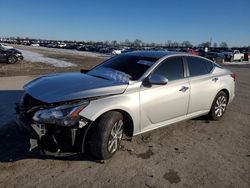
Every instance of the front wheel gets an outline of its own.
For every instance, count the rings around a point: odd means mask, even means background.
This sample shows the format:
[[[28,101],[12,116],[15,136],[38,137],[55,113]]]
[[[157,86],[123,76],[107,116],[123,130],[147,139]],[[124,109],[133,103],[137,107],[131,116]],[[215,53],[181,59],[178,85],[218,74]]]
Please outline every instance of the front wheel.
[[[12,55],[8,57],[8,61],[11,65],[12,64],[16,63],[18,59],[14,56]]]
[[[212,106],[210,110],[209,115],[213,120],[217,120],[221,118],[224,114],[227,106],[228,100],[228,98],[225,92],[224,91],[220,91],[216,96],[213,102]]]
[[[91,154],[97,159],[101,159],[99,160],[111,158],[116,152],[119,149],[121,141],[123,134],[123,118],[122,114],[116,111],[111,111],[102,115],[97,122],[96,126],[95,126],[90,139],[90,148]]]

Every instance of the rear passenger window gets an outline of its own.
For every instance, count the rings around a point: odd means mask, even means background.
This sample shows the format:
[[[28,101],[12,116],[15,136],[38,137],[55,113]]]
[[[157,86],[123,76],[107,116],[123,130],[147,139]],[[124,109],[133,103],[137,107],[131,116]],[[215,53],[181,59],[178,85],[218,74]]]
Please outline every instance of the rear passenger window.
[[[208,73],[212,70],[214,66],[212,62],[205,60],[201,60],[204,62],[207,69]]]
[[[170,81],[184,78],[184,73],[183,62],[181,57],[170,57],[159,65],[156,69],[153,74],[156,74],[161,75],[165,77]]]
[[[189,72],[189,74],[192,78],[192,76],[197,76],[207,74],[213,69],[213,64],[211,62],[201,58],[193,57],[188,57],[186,58],[187,60]]]

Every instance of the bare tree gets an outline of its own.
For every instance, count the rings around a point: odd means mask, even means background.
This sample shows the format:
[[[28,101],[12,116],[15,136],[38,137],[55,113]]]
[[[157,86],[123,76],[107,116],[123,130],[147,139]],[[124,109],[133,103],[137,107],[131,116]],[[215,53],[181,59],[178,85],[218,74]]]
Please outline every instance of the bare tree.
[[[211,45],[211,43],[209,42],[204,42],[198,45],[200,47],[210,47]]]
[[[182,44],[183,47],[192,47],[193,45],[188,41],[183,41]]]
[[[179,46],[178,41],[177,43],[176,41],[172,43],[173,48],[174,47],[178,47]]]
[[[110,43],[114,46],[117,46],[118,44],[119,43],[115,40],[114,40]]]
[[[226,42],[221,42],[220,45],[220,47],[225,48],[229,47],[228,46]]]
[[[110,44],[108,40],[106,40],[105,43],[105,45],[109,45]]]
[[[124,41],[125,45],[130,46],[131,44],[131,42],[127,39]]]
[[[167,46],[170,47],[171,47],[172,43],[171,40],[168,40],[167,42]]]
[[[134,43],[133,41],[134,46],[141,46],[142,42],[140,39],[135,39]]]

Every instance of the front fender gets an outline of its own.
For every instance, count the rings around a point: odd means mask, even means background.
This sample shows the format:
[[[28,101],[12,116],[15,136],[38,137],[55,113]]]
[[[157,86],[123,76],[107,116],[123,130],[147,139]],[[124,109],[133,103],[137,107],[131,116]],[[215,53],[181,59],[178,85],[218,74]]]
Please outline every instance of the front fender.
[[[90,121],[94,121],[103,114],[108,111],[115,110],[122,110],[127,112],[131,117],[133,121],[134,127],[134,134],[138,133],[140,130],[140,123],[139,119],[140,115],[139,108],[139,93],[135,92],[137,93],[124,94],[111,96],[90,101],[89,105],[83,110],[81,111],[79,115],[86,118],[92,120]]]

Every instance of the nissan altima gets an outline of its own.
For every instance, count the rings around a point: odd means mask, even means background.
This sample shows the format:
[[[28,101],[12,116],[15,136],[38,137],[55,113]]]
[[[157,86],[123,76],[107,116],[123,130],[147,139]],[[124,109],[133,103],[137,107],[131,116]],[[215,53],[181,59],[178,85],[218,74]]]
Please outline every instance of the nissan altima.
[[[27,135],[30,139],[31,149],[37,147],[46,154],[61,155],[76,153],[82,153],[88,151],[97,159],[107,159],[113,156],[117,151],[124,135],[130,137],[181,121],[208,114],[211,119],[219,120],[225,112],[228,104],[232,101],[235,95],[235,76],[232,72],[205,58],[183,53],[160,51],[136,51],[115,56],[109,59],[85,73],[78,72],[51,74],[39,77],[24,86],[25,93],[16,108],[17,114],[17,123],[26,130]]]

